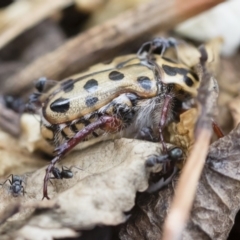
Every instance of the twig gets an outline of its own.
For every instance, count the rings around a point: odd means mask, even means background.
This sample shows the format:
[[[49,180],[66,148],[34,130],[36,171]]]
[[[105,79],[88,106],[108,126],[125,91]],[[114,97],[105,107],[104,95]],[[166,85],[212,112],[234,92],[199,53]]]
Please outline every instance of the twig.
[[[133,9],[125,12],[113,19],[107,21],[103,24],[95,27],[77,36],[53,52],[46,55],[35,61],[19,73],[6,80],[2,85],[1,92],[16,95],[32,86],[32,81],[42,76],[45,76],[51,79],[61,79],[84,69],[89,66],[101,60],[110,58],[117,54],[123,44],[138,38],[156,30],[166,30],[171,28],[182,21],[203,11],[223,1],[224,0],[211,0],[207,1],[197,0],[193,1],[185,0],[152,0]]]
[[[32,27],[58,10],[73,3],[73,0],[63,0],[51,1],[45,0],[43,1],[29,1],[29,3],[20,1],[13,4],[15,6],[10,6],[9,9],[6,9],[7,13],[5,19],[2,19],[4,14],[4,12],[1,13],[1,20],[2,22],[6,21],[6,27],[1,31],[0,40],[0,49],[4,47],[8,43],[15,38],[20,34],[26,30]],[[13,16],[17,16],[13,19],[7,19],[8,15]],[[11,11],[16,13],[16,9],[18,14],[10,13]],[[18,13],[23,10],[21,15]],[[28,4],[28,6],[24,5]],[[19,5],[23,5],[22,7]]]
[[[175,240],[180,239],[183,230],[187,222],[189,215],[194,199],[198,183],[202,170],[204,166],[212,133],[211,124],[211,120],[216,113],[216,102],[218,94],[218,90],[216,80],[208,73],[202,59],[200,66],[201,85],[199,91],[197,99],[199,107],[199,118],[196,127],[195,131],[196,137],[195,143],[188,159],[182,173],[178,183],[173,201],[169,214],[165,222],[163,236],[163,240]],[[207,53],[202,50],[202,56]]]

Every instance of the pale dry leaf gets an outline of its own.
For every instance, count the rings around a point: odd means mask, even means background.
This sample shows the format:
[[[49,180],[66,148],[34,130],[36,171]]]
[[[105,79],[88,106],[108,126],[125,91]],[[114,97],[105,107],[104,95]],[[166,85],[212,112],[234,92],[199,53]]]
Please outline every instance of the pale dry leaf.
[[[128,217],[123,213],[128,211],[134,206],[135,202],[136,192],[142,192],[148,188],[148,179],[151,172],[156,172],[161,171],[162,165],[150,168],[146,168],[145,162],[149,156],[154,154],[161,155],[161,149],[158,143],[153,143],[144,141],[128,139],[120,139],[118,140],[103,142],[81,151],[75,151],[71,153],[61,162],[61,166],[72,167],[72,171],[74,175],[73,179],[55,180],[51,180],[52,184],[48,184],[49,195],[53,200],[54,204],[49,206],[56,206],[51,209],[47,208],[41,201],[42,195],[43,180],[45,173],[45,168],[40,169],[26,177],[24,184],[26,192],[24,196],[13,198],[7,187],[0,189],[1,192],[0,197],[2,211],[11,203],[21,202],[20,212],[12,218],[12,221],[5,224],[4,229],[11,228],[9,224],[14,224],[20,217],[23,221],[27,217],[28,221],[24,227],[35,227],[45,229],[67,228],[76,229],[89,229],[99,224],[110,225],[116,225],[125,221]],[[38,214],[32,213],[35,207],[42,209]]]
[[[75,232],[75,231],[68,228],[44,229],[40,228],[42,227],[28,226],[24,226],[21,230],[14,235],[13,236],[14,239],[21,240],[29,239],[40,240],[50,240],[58,238],[62,239],[67,237],[70,238],[79,237],[80,234]]]
[[[19,143],[22,147],[26,148],[31,153],[37,150],[40,150],[51,155],[54,149],[46,140],[44,140],[40,132],[40,116],[38,115],[28,114],[26,113],[21,116],[20,125],[21,123],[21,135]]]
[[[240,96],[239,96],[235,98],[230,101],[228,105],[234,121],[234,125],[235,127],[239,124],[240,120]]]
[[[206,164],[199,182],[195,199],[188,224],[182,235],[181,239],[187,240],[198,239],[207,240],[211,239],[226,240],[234,223],[234,219],[240,207],[240,176],[239,172],[240,156],[240,124],[231,133],[215,142],[210,146]],[[161,239],[163,223],[167,214],[172,197],[174,193],[174,189],[170,187],[151,195],[143,195],[137,199],[137,205],[130,218],[123,226],[120,233],[120,240],[141,239],[150,240]]]

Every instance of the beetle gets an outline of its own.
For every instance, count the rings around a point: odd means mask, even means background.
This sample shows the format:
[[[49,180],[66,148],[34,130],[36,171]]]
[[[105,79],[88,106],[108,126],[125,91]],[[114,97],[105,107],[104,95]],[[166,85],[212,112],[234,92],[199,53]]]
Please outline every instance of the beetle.
[[[67,153],[82,141],[80,147],[83,148],[100,141],[120,137],[130,137],[144,127],[151,127],[154,131],[158,128],[160,141],[164,152],[167,153],[167,148],[163,136],[163,129],[170,121],[174,120],[176,111],[175,106],[179,106],[183,100],[196,96],[199,83],[198,77],[193,70],[179,62],[164,57],[165,49],[176,46],[170,41],[159,39],[144,44],[136,55],[133,54],[125,56],[118,57],[109,64],[98,64],[92,67],[87,71],[73,76],[58,83],[45,93],[41,94],[44,88],[44,79],[37,85],[37,89],[40,94],[36,94],[31,98],[41,107],[40,111],[41,117],[41,132],[44,138],[54,145],[56,157],[51,162],[47,168],[44,180],[43,197],[49,199],[47,192],[47,183],[50,178],[50,174],[54,169],[55,164]],[[160,49],[160,55],[151,52]],[[150,45],[148,53],[144,50],[147,45]]]
[[[21,176],[10,174],[12,175],[9,175],[7,179],[6,179],[4,183],[0,184],[0,185],[4,186],[8,180],[10,184],[10,187],[9,188],[13,196],[16,197],[20,195],[20,193],[23,193],[24,196],[25,190],[24,192],[24,187],[22,185],[22,181],[23,183],[22,177],[19,177]],[[8,178],[12,177],[12,181]]]

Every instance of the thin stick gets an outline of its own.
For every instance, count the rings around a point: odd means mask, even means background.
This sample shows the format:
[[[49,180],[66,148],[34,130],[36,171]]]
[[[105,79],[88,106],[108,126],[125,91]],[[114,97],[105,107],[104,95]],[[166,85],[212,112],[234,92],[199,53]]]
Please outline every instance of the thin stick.
[[[190,212],[195,196],[199,179],[204,166],[212,133],[211,125],[212,121],[211,119],[215,117],[217,110],[217,105],[218,89],[217,82],[208,71],[205,65],[208,57],[206,50],[203,46],[199,48],[201,54],[200,61],[196,68],[201,80],[200,86],[198,92],[197,100],[199,112],[199,117],[195,127],[195,143],[184,167],[177,186],[170,212],[165,221],[163,235],[163,240],[175,240],[179,239],[189,217]]]
[[[211,132],[207,129],[203,129],[199,134],[194,145],[186,164],[183,169],[183,171],[176,190],[174,199],[171,207],[171,211],[167,218],[165,223],[164,230],[163,240],[177,240],[181,234],[183,230],[188,219],[189,215],[192,205],[200,176],[205,163],[206,155],[207,157],[209,142],[210,144]]]

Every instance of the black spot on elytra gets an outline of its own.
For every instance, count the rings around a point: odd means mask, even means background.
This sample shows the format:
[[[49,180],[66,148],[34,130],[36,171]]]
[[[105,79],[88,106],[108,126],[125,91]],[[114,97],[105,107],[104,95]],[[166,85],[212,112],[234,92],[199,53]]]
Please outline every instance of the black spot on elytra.
[[[69,99],[61,98],[60,98],[56,100],[50,105],[50,109],[55,112],[62,113],[64,113],[68,111],[70,106],[70,104]]]
[[[187,86],[191,87],[194,83],[191,78],[187,77],[189,76],[184,76],[184,82],[185,82]]]
[[[182,75],[186,75],[188,72],[188,70],[183,68],[176,68],[177,73],[178,73]]]
[[[163,63],[163,69],[165,72],[167,74],[171,76],[175,76],[176,74],[185,75],[188,73],[188,70],[184,68],[170,67],[172,66],[164,65]]]
[[[113,71],[109,73],[109,79],[114,81],[118,81],[123,79],[124,78],[124,74],[123,74],[118,71]]]
[[[87,98],[86,96],[86,101],[85,102],[87,107],[91,107],[95,105],[98,101],[98,99],[99,98],[95,97],[88,96]]]
[[[84,86],[83,86],[86,91],[90,93],[95,92],[98,88],[98,84],[97,80],[93,79],[89,79],[91,80],[88,80]]]
[[[162,66],[164,71],[167,75],[174,76],[178,73],[177,72],[176,68],[166,65],[162,64],[164,65]]]
[[[141,76],[137,78],[137,82],[141,85],[142,88],[146,90],[150,90],[152,86],[152,82],[151,81],[148,77],[144,76]]]
[[[72,79],[71,79],[64,81],[61,85],[62,89],[65,93],[70,92],[72,89],[73,91],[74,85],[74,80]]]

